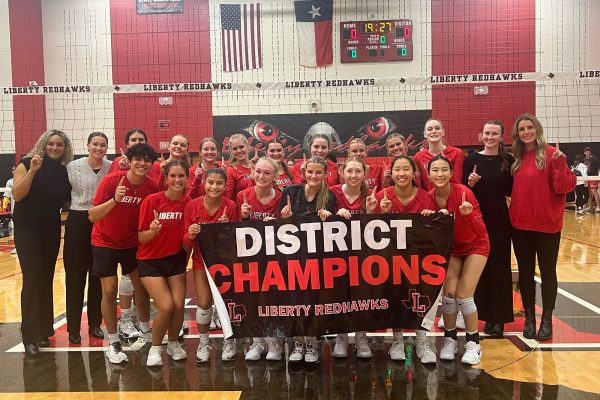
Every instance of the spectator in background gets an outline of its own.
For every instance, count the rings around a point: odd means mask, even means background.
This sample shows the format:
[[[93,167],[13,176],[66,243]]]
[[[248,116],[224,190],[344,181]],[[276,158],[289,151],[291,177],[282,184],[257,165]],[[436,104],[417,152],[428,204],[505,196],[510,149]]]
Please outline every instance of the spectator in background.
[[[584,214],[583,206],[587,201],[587,182],[583,181],[578,181],[575,189],[576,203],[576,214]],[[587,168],[584,162],[584,157],[581,155],[576,155],[574,162],[570,170],[577,176],[587,177]]]
[[[598,185],[599,181],[595,180],[590,180],[592,181],[588,181],[589,195],[589,206],[583,211],[594,211],[593,205],[594,201],[596,205],[595,212],[600,214],[600,196],[598,192]],[[597,157],[592,155],[592,151],[591,147],[585,147],[584,150],[585,161],[584,161],[587,168],[587,176],[597,176],[599,171],[600,163]]]

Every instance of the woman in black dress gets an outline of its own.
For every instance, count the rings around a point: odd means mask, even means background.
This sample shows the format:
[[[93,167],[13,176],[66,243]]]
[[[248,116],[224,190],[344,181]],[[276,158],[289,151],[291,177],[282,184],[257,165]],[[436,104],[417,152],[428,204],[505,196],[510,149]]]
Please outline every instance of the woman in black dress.
[[[504,150],[503,140],[504,127],[501,121],[492,120],[485,123],[480,138],[485,148],[481,151],[472,153],[465,161],[463,173],[464,183],[471,188],[479,203],[490,241],[490,254],[476,290],[475,298],[480,320],[486,321],[484,332],[494,337],[502,337],[505,323],[513,322],[512,282],[511,269],[511,233],[507,199],[511,194],[513,179],[509,169],[515,159]]]
[[[38,346],[49,346],[49,337],[54,335],[53,322],[53,281],[56,261],[60,245],[61,225],[60,211],[64,203],[69,199],[71,191],[66,165],[72,158],[71,142],[64,132],[52,129],[42,134],[34,147],[27,156],[23,158],[15,170],[12,194],[16,202],[13,214],[14,226],[14,238],[22,271],[21,314],[22,318],[21,331],[26,354],[30,356],[36,356],[40,353]]]

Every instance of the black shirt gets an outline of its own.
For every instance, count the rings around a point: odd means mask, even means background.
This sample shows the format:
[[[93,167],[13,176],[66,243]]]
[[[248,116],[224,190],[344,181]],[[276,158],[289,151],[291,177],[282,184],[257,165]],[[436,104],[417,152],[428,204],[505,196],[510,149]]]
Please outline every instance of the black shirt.
[[[15,222],[34,223],[42,224],[48,220],[60,219],[60,210],[65,203],[70,198],[71,188],[66,167],[58,161],[45,157],[40,168],[34,176],[29,192],[26,197],[15,203],[15,208],[13,212],[13,218]],[[28,171],[30,168],[31,157],[25,157],[20,161]]]
[[[292,214],[299,216],[317,216],[317,196],[310,202],[307,201],[305,194],[305,184],[298,184],[296,185],[291,185],[284,188],[279,207],[279,212],[287,205],[288,197],[290,195],[291,202]],[[328,198],[326,210],[333,214],[335,213],[336,201],[335,194],[328,189]]]

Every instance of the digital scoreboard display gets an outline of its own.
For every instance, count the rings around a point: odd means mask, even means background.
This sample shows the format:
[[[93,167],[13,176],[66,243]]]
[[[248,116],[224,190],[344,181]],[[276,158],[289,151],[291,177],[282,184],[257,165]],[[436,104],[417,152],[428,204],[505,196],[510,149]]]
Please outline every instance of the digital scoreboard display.
[[[366,62],[397,61],[409,61],[413,59],[413,46],[412,42],[413,32],[412,20],[406,19],[397,20],[382,20],[347,22],[340,22],[341,63]]]

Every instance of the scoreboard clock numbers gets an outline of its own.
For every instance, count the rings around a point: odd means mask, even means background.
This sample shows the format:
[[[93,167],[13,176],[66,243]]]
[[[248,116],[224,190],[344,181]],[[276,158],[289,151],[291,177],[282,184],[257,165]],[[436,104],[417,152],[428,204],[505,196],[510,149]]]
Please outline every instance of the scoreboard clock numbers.
[[[412,20],[406,19],[392,20],[352,21],[340,22],[340,54],[342,63],[371,62],[396,61],[411,61],[413,57],[413,29]]]

